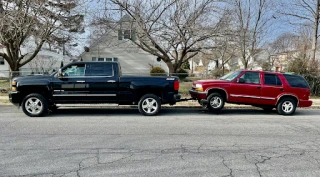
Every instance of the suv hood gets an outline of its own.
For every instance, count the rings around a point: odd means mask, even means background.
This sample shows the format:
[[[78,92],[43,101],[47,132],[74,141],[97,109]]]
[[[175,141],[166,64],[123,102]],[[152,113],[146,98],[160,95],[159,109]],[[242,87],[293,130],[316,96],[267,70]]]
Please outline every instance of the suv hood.
[[[199,84],[214,83],[227,83],[231,81],[221,80],[217,80],[211,79],[209,80],[199,80],[194,82],[194,84]]]

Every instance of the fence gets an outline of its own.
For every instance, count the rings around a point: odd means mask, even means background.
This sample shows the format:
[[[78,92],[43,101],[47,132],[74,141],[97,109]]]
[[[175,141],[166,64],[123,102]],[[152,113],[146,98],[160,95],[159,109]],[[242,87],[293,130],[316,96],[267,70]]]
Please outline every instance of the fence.
[[[22,77],[26,77],[38,75],[48,75],[53,73],[44,72],[40,72],[24,71],[15,72],[5,71],[0,71],[0,93],[5,93],[9,92],[11,86],[10,83],[11,77],[18,77],[16,76]],[[195,80],[213,78],[213,76],[209,74],[201,73],[192,73],[194,74],[186,73],[173,73],[167,74],[169,73],[153,73],[155,77],[156,76],[175,76],[179,77],[180,81],[187,82],[191,82]],[[145,73],[139,72],[131,73],[123,72],[122,75],[125,76],[150,76],[150,73]]]

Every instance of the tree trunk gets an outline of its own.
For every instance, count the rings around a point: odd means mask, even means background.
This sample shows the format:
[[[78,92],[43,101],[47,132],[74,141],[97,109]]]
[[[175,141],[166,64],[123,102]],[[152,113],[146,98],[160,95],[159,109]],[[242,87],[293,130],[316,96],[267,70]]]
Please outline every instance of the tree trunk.
[[[15,78],[13,77],[18,77],[20,75],[19,68],[20,67],[15,66],[12,68],[10,68],[11,72],[11,79]]]
[[[315,61],[316,52],[317,44],[318,33],[319,19],[319,10],[320,0],[317,0],[316,7],[316,13],[314,19],[315,17],[314,26],[314,31],[312,45],[311,60],[314,61]]]
[[[175,72],[174,69],[173,65],[171,61],[164,62],[167,64],[167,65],[169,69],[169,73],[170,75]]]
[[[225,67],[223,63],[222,66],[222,75],[224,75]]]

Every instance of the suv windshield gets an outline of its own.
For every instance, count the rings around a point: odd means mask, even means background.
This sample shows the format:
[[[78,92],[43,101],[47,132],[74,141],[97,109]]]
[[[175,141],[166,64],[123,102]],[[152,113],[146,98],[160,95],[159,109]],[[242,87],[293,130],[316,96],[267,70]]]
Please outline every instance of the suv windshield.
[[[235,72],[231,72],[227,74],[220,78],[220,80],[224,80],[231,81],[235,79],[242,71],[233,71]]]

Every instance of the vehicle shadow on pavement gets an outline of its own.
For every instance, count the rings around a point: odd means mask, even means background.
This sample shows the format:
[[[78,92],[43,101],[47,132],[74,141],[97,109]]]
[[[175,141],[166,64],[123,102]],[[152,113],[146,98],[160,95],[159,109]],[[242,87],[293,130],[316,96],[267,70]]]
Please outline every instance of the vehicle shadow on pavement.
[[[61,108],[50,114],[49,117],[55,117],[60,116],[58,117],[81,116],[111,116],[142,116],[136,108]],[[224,115],[228,116],[233,115],[278,115],[276,110],[269,111],[265,111],[258,109],[225,109],[219,112],[211,112],[205,109],[199,108],[186,109],[184,108],[163,108],[157,116],[165,116],[194,115],[194,116],[201,115]],[[294,116],[301,116],[301,115],[305,116],[318,115],[318,112],[316,111],[304,109],[298,109]]]

